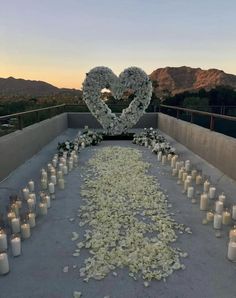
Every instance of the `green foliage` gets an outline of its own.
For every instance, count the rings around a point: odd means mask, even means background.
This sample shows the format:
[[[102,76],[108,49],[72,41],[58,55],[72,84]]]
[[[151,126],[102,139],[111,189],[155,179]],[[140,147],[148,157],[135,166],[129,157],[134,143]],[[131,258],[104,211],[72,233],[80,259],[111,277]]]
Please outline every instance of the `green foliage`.
[[[196,96],[195,97],[191,96],[193,97],[186,97],[183,102],[183,107],[191,109],[197,109],[205,111],[208,111],[209,103],[209,99],[205,97],[201,98]]]

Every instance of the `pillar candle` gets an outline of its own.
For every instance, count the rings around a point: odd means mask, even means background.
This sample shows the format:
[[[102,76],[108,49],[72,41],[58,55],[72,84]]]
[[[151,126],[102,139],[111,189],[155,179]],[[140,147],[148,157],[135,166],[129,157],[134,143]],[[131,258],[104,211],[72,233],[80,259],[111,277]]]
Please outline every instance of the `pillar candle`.
[[[35,193],[30,193],[29,195],[29,199],[32,199],[36,205],[36,197]]]
[[[15,212],[14,212],[11,210],[10,210],[7,215],[8,223],[11,224],[11,220],[16,217]]]
[[[160,162],[162,159],[162,152],[160,150],[157,155],[157,160]]]
[[[184,192],[187,192],[187,190],[190,185],[190,182],[187,178],[184,182]]]
[[[81,144],[81,148],[84,149],[85,147],[85,143],[83,141]],[[147,147],[146,144],[146,140],[145,143],[145,147]]]
[[[229,235],[229,237],[231,241],[235,241],[236,243],[236,226],[235,226],[230,230]]]
[[[58,167],[59,171],[63,171],[64,164],[62,163],[60,163]]]
[[[50,162],[49,164],[48,162],[47,167],[48,172],[50,172],[51,168],[52,168],[52,164]]]
[[[68,168],[65,164],[63,167],[63,174],[66,175],[68,174]]]
[[[213,225],[214,229],[221,229],[222,221],[222,215],[220,214],[215,213],[214,216]]]
[[[56,175],[56,170],[53,166],[50,171],[51,176],[54,175]]]
[[[68,163],[68,168],[69,172],[72,171],[73,167],[73,163],[74,162],[70,161]]]
[[[223,211],[224,206],[223,202],[219,201],[216,201],[215,207],[215,211],[219,214],[221,214]]]
[[[39,214],[42,215],[47,215],[47,204],[42,202],[41,203],[40,202],[38,206],[39,208]]]
[[[57,180],[55,175],[51,175],[51,181],[55,186],[57,184]]]
[[[166,161],[166,155],[163,155],[162,158],[162,165],[165,165]]]
[[[11,221],[11,229],[13,234],[16,234],[20,232],[20,219],[18,218],[13,218]]]
[[[231,222],[231,214],[228,210],[224,210],[226,211],[223,211],[222,216],[222,224],[227,225],[229,225]]]
[[[167,156],[167,160],[170,161],[171,161],[172,157],[172,154],[169,153]]]
[[[200,174],[196,176],[196,185],[198,185],[202,184],[202,176]]]
[[[22,208],[22,202],[19,198],[14,202],[17,204],[19,210],[20,209]]]
[[[47,203],[47,208],[50,208],[51,206],[51,200],[49,195],[46,195],[44,198],[46,205]]]
[[[225,204],[226,197],[223,192],[220,196],[219,194],[218,200],[219,198],[219,201],[223,202]]]
[[[203,187],[203,191],[207,193],[209,191],[210,185],[210,183],[207,179],[204,183]]]
[[[178,179],[182,180],[182,178],[184,171],[183,169],[180,169],[178,173]]]
[[[24,199],[27,200],[29,195],[29,189],[27,188],[25,188],[22,190]]]
[[[44,190],[48,189],[47,188],[47,180],[45,179],[41,179],[41,188]]]
[[[47,172],[43,169],[42,168],[41,175],[41,179],[47,180],[48,176],[47,178]]]
[[[3,275],[8,273],[10,269],[9,268],[8,255],[5,253],[0,253],[0,275]]]
[[[13,237],[10,241],[11,244],[12,254],[14,257],[21,255],[21,241],[20,237]]]
[[[190,200],[191,199],[194,197],[194,187],[193,186],[189,186],[187,190],[187,196]]]
[[[214,199],[215,197],[216,192],[216,188],[214,187],[210,187],[209,190],[209,197],[210,199]]]
[[[185,168],[188,173],[190,170],[190,161],[186,161],[185,164]]]
[[[59,179],[63,178],[63,173],[60,169],[57,173],[57,178]]]
[[[30,226],[30,228],[32,228],[36,226],[35,215],[35,213],[34,212],[30,212],[28,215],[28,222]]]
[[[236,220],[236,205],[233,205],[232,208],[232,219],[235,220]]]
[[[174,168],[176,167],[176,157],[174,154],[173,158],[171,154],[171,167]]]
[[[34,192],[35,186],[34,181],[30,180],[28,183],[28,187],[30,192]]]
[[[59,190],[60,189],[64,189],[65,187],[65,182],[63,178],[60,178],[58,181]]]
[[[188,172],[184,172],[182,175],[182,181],[184,182],[186,179],[188,174],[186,173]]]
[[[50,194],[54,194],[55,190],[55,187],[53,183],[51,181],[48,185],[49,191]]]
[[[208,195],[206,193],[202,193],[204,194],[201,194],[200,199],[200,210],[205,211],[208,209]]]
[[[212,211],[208,211],[206,217],[206,218],[208,222],[212,222],[214,219],[214,213]]]
[[[53,168],[54,166],[56,169],[57,165],[57,161],[58,163],[57,159],[54,158],[52,161]]]
[[[185,168],[187,164],[190,164],[190,160],[186,160],[184,164],[185,164]]]
[[[35,206],[35,203],[33,199],[32,198],[28,198],[27,203],[29,210],[34,210]]]
[[[31,234],[30,230],[30,226],[29,223],[23,223],[21,226],[21,234],[23,239],[25,239],[30,238]]]
[[[229,241],[228,247],[228,251],[227,256],[230,261],[236,262],[236,242],[234,241]]]
[[[187,175],[186,179],[190,181],[191,183],[192,179],[192,176],[191,175]]]
[[[7,243],[7,236],[4,230],[0,230],[0,252],[6,251],[8,246]]]
[[[195,180],[197,175],[197,169],[196,171],[195,169],[191,171],[191,175],[193,180]]]
[[[175,167],[172,171],[172,176],[176,176],[177,174],[177,169]]]
[[[76,168],[78,165],[78,157],[76,153],[73,157],[73,161]]]
[[[180,168],[180,162],[176,161],[175,166],[175,168],[177,171],[178,172]]]
[[[14,212],[16,217],[19,217],[19,207],[17,203],[16,202],[12,204],[11,205],[10,207],[13,212]]]

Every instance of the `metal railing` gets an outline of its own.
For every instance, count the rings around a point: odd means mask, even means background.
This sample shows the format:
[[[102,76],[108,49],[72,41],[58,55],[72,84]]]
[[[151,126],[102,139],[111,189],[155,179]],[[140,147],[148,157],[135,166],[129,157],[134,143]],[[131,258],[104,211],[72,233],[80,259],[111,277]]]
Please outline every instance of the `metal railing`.
[[[207,117],[208,121],[208,128],[213,131],[214,130],[218,131],[219,130],[215,129],[215,124],[216,120],[221,120],[232,121],[234,122],[235,133],[234,131],[233,136],[235,136],[236,128],[236,117],[234,116],[230,116],[214,113],[207,112],[199,110],[196,110],[185,108],[174,106],[166,105],[162,104],[159,108],[159,112],[163,113],[168,114],[177,118],[177,119],[181,119],[182,112],[186,117],[187,114],[188,118],[187,116],[189,122],[193,123],[198,122],[194,120],[198,117],[195,116],[203,116]],[[219,123],[223,124],[223,122],[222,121]],[[195,123],[197,124],[199,125],[199,123]],[[185,119],[184,119],[182,120],[187,120]]]

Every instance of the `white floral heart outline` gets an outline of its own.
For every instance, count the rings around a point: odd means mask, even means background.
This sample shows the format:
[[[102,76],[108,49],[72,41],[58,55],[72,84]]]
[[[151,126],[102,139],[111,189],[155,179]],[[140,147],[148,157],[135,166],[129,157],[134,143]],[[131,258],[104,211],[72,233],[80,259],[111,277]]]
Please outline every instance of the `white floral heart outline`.
[[[152,90],[152,84],[147,74],[141,69],[137,67],[130,67],[126,69],[117,77],[112,71],[112,70],[106,67],[101,66],[91,69],[86,75],[86,77],[83,83],[83,99],[91,112],[102,126],[108,135],[116,135],[124,133],[135,125],[143,114],[149,105],[151,100]],[[134,98],[127,108],[123,110],[120,116],[116,116],[101,98],[101,91],[103,88],[107,88],[111,90],[116,99],[119,99],[125,90],[130,89],[134,90]]]

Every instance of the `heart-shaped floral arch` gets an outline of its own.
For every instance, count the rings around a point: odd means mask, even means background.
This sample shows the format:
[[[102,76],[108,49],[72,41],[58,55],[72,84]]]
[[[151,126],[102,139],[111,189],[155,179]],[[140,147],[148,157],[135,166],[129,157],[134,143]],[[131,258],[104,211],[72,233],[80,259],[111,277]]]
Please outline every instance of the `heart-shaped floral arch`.
[[[131,67],[124,70],[118,77],[107,67],[95,67],[87,74],[83,84],[83,98],[92,114],[94,115],[107,133],[111,135],[117,135],[125,132],[136,124],[147,108],[150,103],[152,92],[152,84],[147,74],[141,69],[137,67]],[[128,107],[122,111],[120,117],[116,116],[101,98],[101,90],[106,88],[112,91],[114,97],[119,100],[124,92],[131,89],[134,93],[134,98]]]

